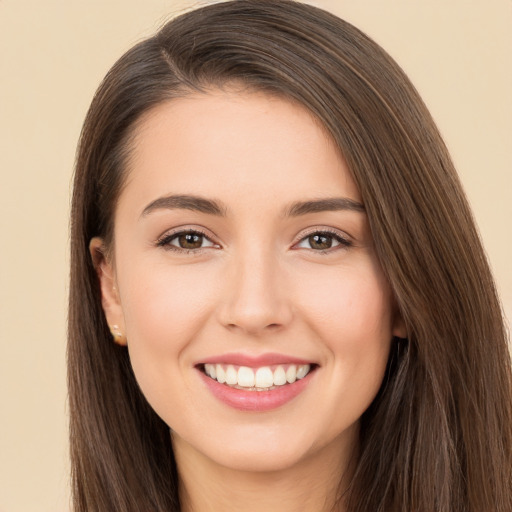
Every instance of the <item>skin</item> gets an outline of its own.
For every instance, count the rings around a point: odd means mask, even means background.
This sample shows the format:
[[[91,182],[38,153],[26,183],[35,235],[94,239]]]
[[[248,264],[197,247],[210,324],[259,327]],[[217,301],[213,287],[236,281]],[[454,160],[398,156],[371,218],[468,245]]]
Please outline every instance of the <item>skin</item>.
[[[341,155],[323,129],[304,108],[286,100],[259,93],[214,90],[206,94],[195,94],[163,104],[146,114],[137,127],[127,178],[115,212],[115,242],[108,259],[101,239],[92,239],[90,248],[100,277],[104,311],[110,325],[117,325],[124,336],[117,342],[127,343],[136,379],[150,404],[170,427],[181,480],[180,496],[185,511],[274,510],[313,511],[332,510],[341,474],[341,489],[347,485],[358,445],[359,418],[375,397],[383,378],[393,335],[404,336],[403,322],[394,313],[392,295],[373,250],[372,237],[364,210],[334,209],[290,216],[285,213],[292,203],[329,198],[345,198],[361,204],[361,197]],[[266,412],[239,411],[221,402],[208,391],[196,366],[201,360],[231,352],[256,355],[272,352],[309,360],[317,366],[303,392],[282,407]],[[175,194],[197,196],[219,202],[223,215],[170,207],[154,201]],[[179,238],[168,236],[189,229],[199,230],[207,236],[199,239],[199,249],[182,250]],[[321,240],[332,247],[315,245],[312,235],[326,230],[340,237],[341,243],[329,233]]]

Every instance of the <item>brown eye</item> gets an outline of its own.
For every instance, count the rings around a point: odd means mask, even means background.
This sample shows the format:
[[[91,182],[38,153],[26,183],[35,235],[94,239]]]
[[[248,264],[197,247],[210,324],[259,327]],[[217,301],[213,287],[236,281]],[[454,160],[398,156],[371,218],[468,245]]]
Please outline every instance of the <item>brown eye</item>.
[[[298,243],[296,247],[308,249],[320,252],[323,251],[333,250],[351,247],[353,243],[339,234],[326,231],[317,231],[305,237]]]
[[[197,251],[201,249],[208,248],[216,246],[207,236],[200,232],[188,230],[190,231],[183,231],[168,235],[165,236],[157,242],[157,246],[177,251],[183,250],[184,251]]]
[[[184,249],[197,249],[202,247],[203,241],[203,235],[195,233],[186,233],[179,235],[176,239],[179,246]]]
[[[308,237],[309,244],[312,249],[321,250],[325,250],[331,248],[333,244],[333,237],[329,235],[321,234],[315,234]]]

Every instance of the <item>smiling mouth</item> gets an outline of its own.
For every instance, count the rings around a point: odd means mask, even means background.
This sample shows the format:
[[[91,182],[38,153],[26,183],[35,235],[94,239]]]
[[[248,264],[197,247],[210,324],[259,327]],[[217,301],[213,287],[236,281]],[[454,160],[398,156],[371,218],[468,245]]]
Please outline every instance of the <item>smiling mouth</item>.
[[[199,367],[207,376],[221,384],[224,384],[229,387],[249,391],[270,391],[294,382],[304,378],[314,369],[316,365],[306,364],[296,364],[265,366],[254,368],[243,366],[239,366],[228,364],[204,364]]]

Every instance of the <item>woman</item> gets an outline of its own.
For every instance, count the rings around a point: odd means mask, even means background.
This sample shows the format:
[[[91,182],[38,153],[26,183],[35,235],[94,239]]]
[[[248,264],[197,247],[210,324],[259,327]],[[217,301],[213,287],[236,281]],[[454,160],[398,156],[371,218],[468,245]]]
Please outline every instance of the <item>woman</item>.
[[[512,427],[510,358],[500,308],[490,272],[463,193],[445,147],[426,108],[403,72],[383,50],[351,25],[317,8],[287,1],[240,0],[211,6],[180,16],[124,55],[107,75],[92,104],[85,123],[78,152],[72,213],[72,254],[69,329],[69,373],[74,504],[76,510],[204,510],[469,511],[512,510]]]

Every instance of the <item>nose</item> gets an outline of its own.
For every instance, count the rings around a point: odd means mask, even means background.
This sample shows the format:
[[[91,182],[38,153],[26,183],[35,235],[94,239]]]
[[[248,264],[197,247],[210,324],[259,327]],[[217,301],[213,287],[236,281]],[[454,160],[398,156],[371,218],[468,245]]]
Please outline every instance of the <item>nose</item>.
[[[219,307],[219,320],[227,329],[255,336],[261,336],[268,332],[282,329],[289,324],[292,318],[292,303],[283,273],[280,269],[277,260],[269,254],[264,255],[260,253],[238,258],[232,264],[231,271],[227,272],[226,281],[223,286],[225,292]]]

